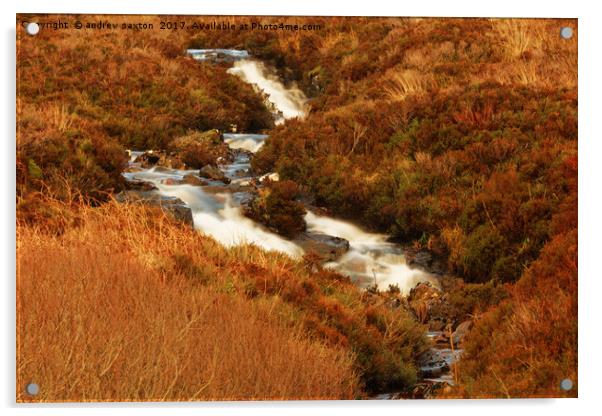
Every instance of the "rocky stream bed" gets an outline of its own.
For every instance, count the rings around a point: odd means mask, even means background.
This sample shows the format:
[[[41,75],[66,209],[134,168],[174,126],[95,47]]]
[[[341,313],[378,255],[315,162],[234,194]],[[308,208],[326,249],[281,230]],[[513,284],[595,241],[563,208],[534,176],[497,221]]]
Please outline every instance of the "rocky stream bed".
[[[432,348],[425,352],[420,361],[419,381],[412,392],[392,392],[376,395],[374,399],[429,398],[436,391],[454,383],[454,363],[462,353],[462,340],[471,322],[445,322],[445,317],[433,316],[434,305],[445,302],[445,294],[440,288],[438,273],[445,272],[440,262],[426,251],[404,253],[400,245],[390,241],[386,235],[366,231],[354,224],[325,215],[327,211],[308,205],[305,220],[308,229],[288,239],[245,216],[245,208],[268,181],[279,181],[278,174],[256,175],[251,169],[251,159],[268,138],[268,134],[251,134],[214,131],[191,135],[176,141],[181,146],[168,150],[129,150],[130,162],[123,175],[127,181],[127,189],[116,196],[118,202],[141,203],[159,207],[184,224],[212,237],[226,246],[250,243],[268,250],[278,251],[297,258],[311,252],[319,256],[326,266],[349,276],[359,287],[386,290],[392,285],[400,289],[400,300],[390,307],[405,307],[415,315],[417,320],[429,327],[427,335],[432,341]],[[288,89],[264,71],[264,66],[252,59],[246,51],[210,50],[196,50],[189,53],[201,62],[215,60],[234,62],[233,74],[252,84],[265,95],[274,111],[274,119],[278,124],[289,118],[304,116],[303,97],[296,89]],[[216,159],[207,161],[189,160],[195,149],[212,145]]]

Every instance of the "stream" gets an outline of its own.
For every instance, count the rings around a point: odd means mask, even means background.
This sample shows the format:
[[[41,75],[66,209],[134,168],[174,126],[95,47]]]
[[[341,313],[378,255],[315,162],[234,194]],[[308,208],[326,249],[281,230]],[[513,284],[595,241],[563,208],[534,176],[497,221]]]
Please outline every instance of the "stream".
[[[265,227],[244,216],[240,203],[251,195],[245,188],[250,186],[251,181],[263,179],[252,172],[251,163],[252,155],[260,150],[269,136],[265,134],[223,133],[223,138],[235,155],[233,161],[217,166],[231,182],[207,180],[207,185],[203,186],[176,183],[188,175],[197,175],[199,170],[183,170],[160,167],[142,168],[135,160],[144,151],[131,151],[130,169],[122,174],[129,181],[145,181],[157,186],[155,192],[164,197],[175,197],[181,199],[192,211],[193,225],[196,230],[215,239],[227,247],[245,244],[253,244],[264,249],[284,253],[294,258],[302,257],[305,251],[301,246],[269,230]],[[375,285],[381,290],[387,290],[390,285],[397,285],[402,293],[406,295],[420,282],[429,282],[434,286],[438,286],[437,278],[427,272],[409,267],[400,246],[388,241],[388,235],[370,232],[350,222],[308,211],[306,215],[307,231],[345,239],[349,242],[349,251],[324,265],[348,276],[361,288]],[[259,61],[252,59],[247,51],[220,49],[197,49],[188,51],[189,55],[201,62],[231,62],[232,66],[228,72],[251,84],[265,95],[274,111],[275,124],[285,123],[288,119],[305,117],[306,96],[296,87],[286,87]],[[442,354],[442,360],[450,365],[454,361],[455,355],[434,346],[433,353]],[[452,382],[449,375],[441,374],[432,381]]]

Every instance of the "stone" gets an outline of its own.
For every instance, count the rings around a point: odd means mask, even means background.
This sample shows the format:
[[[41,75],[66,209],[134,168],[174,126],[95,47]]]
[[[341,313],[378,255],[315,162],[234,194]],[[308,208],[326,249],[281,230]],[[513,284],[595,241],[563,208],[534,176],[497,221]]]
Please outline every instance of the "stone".
[[[472,327],[472,321],[468,320],[467,320],[458,325],[454,332],[452,334],[452,339],[455,346],[460,345],[468,332],[469,332]]]
[[[313,252],[321,257],[325,261],[332,261],[337,259],[349,250],[349,241],[345,239],[324,234],[312,232],[303,232],[294,238],[292,241],[303,248],[307,252]]]
[[[445,262],[434,255],[430,250],[422,249],[406,248],[405,253],[406,261],[409,266],[422,269],[423,270],[433,274],[445,274],[446,270]]]
[[[185,184],[197,186],[207,186],[208,182],[202,179],[195,175],[191,174],[186,174],[180,182],[181,184]]]
[[[172,153],[168,154],[164,151],[160,150],[148,150],[137,157],[134,161],[134,163],[139,164],[143,168],[149,168],[156,167],[156,169],[160,168],[175,169],[184,169],[185,165],[179,156]]]
[[[132,179],[134,180],[126,181],[126,188],[130,190],[147,191],[151,191],[159,189],[151,182],[141,180],[137,179]]]
[[[154,166],[158,163],[161,158],[161,153],[153,151],[154,150],[149,150],[138,156],[134,161],[134,163],[138,163],[141,167],[145,168],[149,168]]]
[[[199,176],[205,178],[213,180],[220,181],[226,184],[230,184],[230,179],[226,177],[224,173],[217,167],[213,165],[206,165],[201,168],[199,172]]]

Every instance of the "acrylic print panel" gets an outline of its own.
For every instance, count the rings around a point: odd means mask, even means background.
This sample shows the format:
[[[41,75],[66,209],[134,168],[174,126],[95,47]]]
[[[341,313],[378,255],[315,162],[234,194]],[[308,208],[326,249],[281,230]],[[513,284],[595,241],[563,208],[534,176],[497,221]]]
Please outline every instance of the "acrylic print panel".
[[[17,15],[17,402],[500,398],[577,397],[577,20],[505,19],[65,15]]]

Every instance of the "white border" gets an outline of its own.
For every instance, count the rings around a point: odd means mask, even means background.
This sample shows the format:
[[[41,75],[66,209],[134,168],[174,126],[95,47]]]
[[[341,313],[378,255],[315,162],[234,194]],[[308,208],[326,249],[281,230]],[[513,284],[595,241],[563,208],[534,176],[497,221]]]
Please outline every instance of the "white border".
[[[53,1],[30,0],[16,5],[2,4],[2,71],[1,125],[5,133],[1,151],[0,174],[6,201],[0,205],[3,219],[2,262],[4,269],[0,302],[2,313],[0,339],[1,360],[0,397],[6,415],[105,415],[108,411],[116,415],[158,415],[178,413],[183,415],[214,414],[229,414],[243,410],[248,414],[259,415],[286,413],[304,415],[308,413],[325,414],[341,411],[351,415],[361,415],[373,410],[381,414],[417,414],[436,412],[442,414],[506,415],[513,413],[540,412],[553,415],[598,413],[602,371],[599,351],[602,347],[600,321],[602,315],[599,300],[602,276],[599,272],[599,243],[602,234],[600,196],[600,168],[602,131],[600,124],[602,110],[599,103],[602,96],[599,79],[602,69],[600,60],[601,16],[593,1],[550,1],[530,3],[524,0],[505,0],[497,3],[456,0],[395,2],[391,0],[371,0],[364,2],[299,0],[295,1],[227,0],[193,3],[189,0],[171,0],[163,2],[125,2],[117,0]],[[580,399],[555,400],[383,402],[273,402],[237,404],[219,403],[191,404],[88,404],[85,411],[75,405],[27,406],[14,404],[15,338],[14,270],[15,114],[15,58],[15,12],[31,13],[209,14],[300,15],[420,16],[579,17],[579,157],[579,241],[580,245],[579,284],[579,358],[580,362],[579,385]]]

